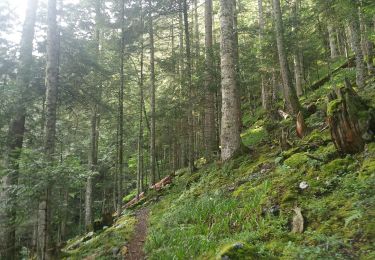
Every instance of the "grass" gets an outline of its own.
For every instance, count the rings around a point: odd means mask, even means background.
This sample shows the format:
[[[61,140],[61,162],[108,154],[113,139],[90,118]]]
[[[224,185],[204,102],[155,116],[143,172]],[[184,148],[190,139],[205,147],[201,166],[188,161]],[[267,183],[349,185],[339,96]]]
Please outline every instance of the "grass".
[[[264,156],[259,155],[256,162],[240,159],[243,163],[233,163],[223,167],[210,166],[195,174],[194,182],[186,186],[191,178],[187,173],[176,179],[175,185],[168,190],[161,201],[152,206],[149,235],[146,242],[146,251],[150,259],[213,259],[228,245],[241,241],[255,248],[258,257],[277,257],[283,259],[327,259],[370,258],[374,249],[370,242],[375,235],[371,219],[374,215],[375,194],[372,188],[375,182],[374,173],[358,178],[366,170],[360,170],[364,163],[375,160],[374,154],[367,158],[362,154],[355,157],[337,158],[325,163],[303,157],[306,161],[304,167],[291,168],[286,161],[277,165],[267,173],[261,171],[258,164],[263,165],[271,162],[274,158],[264,161]],[[290,224],[293,216],[292,209],[297,204],[302,207],[307,226],[306,231],[302,234],[290,234]],[[267,210],[276,205],[280,205],[280,213],[276,216],[269,214]],[[306,181],[310,187],[305,191],[301,191],[297,185],[302,181]],[[316,156],[321,152],[322,148],[310,153]],[[330,145],[323,147],[328,150]]]
[[[92,238],[84,242],[79,243],[79,246],[73,249],[69,249],[70,246],[74,244],[83,237],[78,237],[74,239],[69,240],[66,246],[63,250],[63,259],[82,259],[89,256],[94,257],[97,259],[113,259],[113,254],[112,250],[115,248],[122,249],[132,233],[136,220],[131,214],[127,214],[122,216],[116,221],[114,225],[98,233],[95,233]]]
[[[326,94],[333,89],[331,82],[305,97],[302,101],[304,105],[315,102],[319,111],[305,120],[311,132],[301,140],[293,139],[293,148],[282,153],[272,140],[265,142],[274,136],[266,131],[266,123],[255,113],[252,118],[244,112],[245,121],[252,124],[241,136],[244,144],[253,148],[251,153],[222,164],[216,162],[208,165],[201,163],[200,170],[190,175],[186,169],[182,169],[177,172],[172,185],[158,194],[148,195],[146,201],[151,208],[148,234],[145,247],[148,259],[228,259],[375,259],[375,189],[375,143],[368,143],[363,153],[340,157],[330,139],[329,130],[321,131],[327,107]],[[75,251],[66,252],[74,259],[79,259],[89,255],[96,255],[101,259],[110,258],[111,248],[124,244],[131,233],[135,221],[130,214],[122,218],[127,224],[118,229],[109,228],[81,246]],[[293,209],[296,205],[300,207],[305,220],[305,231],[301,234],[291,234]],[[375,99],[375,80],[359,94],[368,98],[372,103]],[[293,120],[283,122],[285,128],[294,129]],[[303,180],[309,186],[303,190],[298,187]],[[148,199],[153,196],[159,199]]]
[[[150,228],[145,248],[149,259],[221,259],[226,253],[232,259],[373,259],[375,255],[374,239],[375,235],[375,225],[373,220],[375,216],[375,147],[374,143],[368,144],[365,152],[352,156],[340,157],[330,139],[329,130],[320,131],[327,108],[325,95],[333,89],[332,83],[353,72],[345,70],[335,75],[334,79],[303,99],[303,104],[316,103],[319,112],[306,119],[306,123],[313,130],[303,140],[294,140],[294,147],[282,153],[274,145],[263,142],[271,137],[265,129],[265,122],[255,114],[253,118],[245,113],[243,121],[251,125],[241,136],[244,144],[251,147],[255,150],[252,154],[235,159],[222,165],[216,164],[207,165],[192,175],[184,172],[175,179],[173,186],[166,190],[159,202],[153,204],[150,219]],[[292,208],[297,205],[301,207],[305,222],[305,231],[301,234],[290,233],[293,214]],[[371,83],[366,95],[375,100],[374,92],[375,83]],[[308,184],[308,188],[302,191],[298,186],[303,180]],[[293,120],[283,123],[293,130]],[[247,250],[249,258],[243,258],[243,250]],[[279,208],[277,214],[271,212],[275,208]],[[240,244],[242,249],[237,249]]]

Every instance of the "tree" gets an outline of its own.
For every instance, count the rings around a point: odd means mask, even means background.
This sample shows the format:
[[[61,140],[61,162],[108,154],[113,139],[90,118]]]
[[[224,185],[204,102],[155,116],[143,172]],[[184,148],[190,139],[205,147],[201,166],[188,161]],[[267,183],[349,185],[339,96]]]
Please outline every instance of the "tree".
[[[192,172],[195,170],[194,161],[195,160],[194,155],[194,124],[193,111],[194,103],[193,105],[192,86],[192,67],[191,48],[190,39],[188,15],[188,7],[187,0],[183,0],[183,8],[184,30],[185,41],[186,57],[186,69],[185,67],[187,81],[188,95],[188,107],[187,111],[188,137],[188,161],[190,172]]]
[[[97,100],[101,101],[101,83],[99,83],[98,89],[99,97],[93,102],[91,110],[91,118],[90,122],[91,126],[90,131],[90,138],[88,160],[88,166],[90,173],[87,179],[86,185],[85,200],[85,226],[86,230],[91,229],[92,219],[92,208],[93,192],[94,178],[93,173],[97,170],[98,158],[98,148],[99,132],[98,130],[100,121],[99,114],[99,106]],[[99,61],[100,51],[100,33],[99,22],[101,15],[101,0],[97,0],[95,4],[95,58],[97,62]]]
[[[270,112],[272,105],[272,97],[273,93],[272,86],[266,82],[264,68],[262,68],[266,65],[264,63],[265,55],[265,41],[264,37],[265,31],[265,24],[263,6],[263,0],[258,0],[258,14],[259,34],[259,38],[260,52],[259,57],[260,73],[261,80],[260,78],[261,90],[261,94],[262,106],[265,110]]]
[[[241,147],[240,130],[240,123],[238,115],[240,108],[237,85],[236,70],[234,53],[233,24],[233,1],[221,0],[220,26],[221,30],[221,69],[222,107],[221,130],[221,158],[223,161],[227,161],[236,155],[239,151]]]
[[[44,152],[47,162],[52,165],[54,160],[55,144],[56,124],[57,97],[59,62],[59,36],[56,18],[57,14],[56,5],[56,0],[48,0],[48,14],[47,21],[48,25],[47,34],[47,56],[46,79],[46,107],[45,111],[44,142]],[[39,204],[38,215],[38,258],[43,260],[46,259],[52,259],[51,244],[52,233],[51,230],[51,203],[50,199],[52,186],[52,181],[48,181],[45,185],[45,190]]]
[[[32,77],[31,73],[33,59],[32,54],[33,48],[34,30],[38,0],[29,0],[27,6],[27,10],[22,32],[22,36],[20,46],[20,53],[17,72],[16,86],[20,94],[14,108],[14,116],[10,123],[8,131],[8,137],[6,143],[6,151],[5,166],[9,171],[2,179],[2,186],[0,192],[0,225],[1,229],[0,238],[0,259],[18,259],[15,234],[16,232],[16,217],[17,205],[16,186],[18,182],[19,159],[23,143],[25,128],[26,111],[27,109],[26,98],[28,94],[30,81]]]
[[[273,11],[275,23],[275,30],[277,45],[281,74],[283,82],[283,90],[284,98],[286,102],[286,106],[288,111],[296,115],[300,109],[300,105],[294,88],[289,68],[285,49],[284,44],[283,25],[281,9],[280,4],[280,0],[273,0]]]
[[[363,88],[365,83],[365,69],[364,58],[361,46],[359,21],[358,12],[358,11],[355,5],[354,5],[351,13],[349,22],[349,26],[351,37],[352,47],[355,54],[356,59],[356,82],[358,86],[358,87]]]
[[[150,74],[151,96],[151,137],[150,144],[151,168],[151,172],[152,184],[156,184],[156,149],[155,145],[156,139],[156,122],[155,105],[156,107],[155,98],[155,60],[154,53],[155,55],[154,44],[154,38],[153,17],[153,13],[152,0],[149,0],[149,27],[150,49]]]
[[[205,89],[205,113],[204,138],[206,154],[206,158],[210,158],[217,148],[215,134],[215,95],[213,83],[214,78],[213,73],[214,62],[213,64],[213,49],[212,26],[212,18],[213,14],[212,7],[212,0],[206,0],[205,3],[205,79],[204,83]]]
[[[338,57],[337,49],[336,44],[335,32],[333,27],[331,23],[329,22],[327,26],[329,42],[330,49],[331,59],[334,59]]]
[[[293,27],[295,38],[295,43],[296,45],[294,49],[294,53],[293,57],[294,61],[295,86],[297,96],[301,96],[303,93],[303,87],[302,89],[303,80],[302,69],[303,71],[302,57],[302,53],[301,49],[299,36],[300,24],[299,16],[300,8],[300,4],[299,0],[294,0],[293,9],[293,18],[294,20]]]

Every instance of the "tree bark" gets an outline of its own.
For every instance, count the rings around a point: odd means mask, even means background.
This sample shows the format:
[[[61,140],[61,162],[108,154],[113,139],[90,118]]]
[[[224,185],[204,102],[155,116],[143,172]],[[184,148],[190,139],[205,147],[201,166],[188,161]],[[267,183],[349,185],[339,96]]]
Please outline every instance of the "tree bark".
[[[352,47],[355,54],[356,60],[356,83],[358,87],[363,88],[365,83],[365,70],[364,59],[362,49],[361,47],[360,34],[359,22],[358,13],[354,11],[349,22],[349,28],[350,30]]]
[[[294,49],[293,61],[294,67],[295,85],[296,93],[298,97],[303,95],[303,87],[302,89],[303,82],[302,67],[300,55],[302,55],[299,36],[299,23],[300,25],[299,16],[299,9],[300,4],[299,0],[294,0],[293,13],[293,29],[296,41],[295,43],[296,47]]]
[[[221,54],[221,67],[222,109],[221,132],[221,160],[226,161],[237,155],[241,147],[240,131],[239,111],[240,107],[238,95],[239,95],[237,87],[237,76],[235,63],[234,50],[235,45],[234,41],[233,20],[233,1],[221,0],[220,27],[221,25],[221,46],[220,50]]]
[[[212,26],[212,17],[213,13],[212,6],[212,0],[206,0],[205,3],[205,79],[204,83],[205,89],[205,115],[204,119],[205,124],[204,129],[204,138],[206,154],[207,159],[211,158],[216,149],[215,126],[215,92],[213,84],[213,69],[214,65],[213,58],[213,49]]]
[[[117,212],[117,216],[120,216],[122,211],[123,184],[124,157],[124,80],[125,82],[124,73],[124,60],[125,38],[125,2],[126,1],[122,0],[121,3],[120,21],[121,27],[120,59],[120,83],[118,104],[119,118],[119,127],[118,160],[118,183]]]
[[[144,76],[143,72],[144,62],[144,44],[143,40],[144,26],[144,22],[143,20],[144,18],[142,6],[143,2],[142,0],[140,4],[141,8],[141,40],[140,44],[141,46],[140,69],[139,92],[140,103],[139,108],[139,121],[138,144],[138,156],[137,179],[137,197],[143,190],[144,192],[144,168],[143,147],[143,109],[144,103],[143,88]]]
[[[94,173],[97,169],[98,147],[99,133],[98,129],[100,120],[99,119],[99,108],[98,104],[93,104],[91,118],[90,123],[91,127],[90,132],[90,139],[88,159],[88,168],[91,173]],[[85,227],[86,231],[91,228],[92,220],[92,208],[94,177],[92,175],[87,178],[86,182],[85,201]],[[95,5],[95,28],[96,60],[100,61],[99,57],[100,55],[100,35],[99,22],[101,14],[101,2],[102,1],[98,0]],[[101,100],[101,87],[99,84],[99,100]]]
[[[347,153],[351,154],[363,151],[364,147],[364,141],[362,137],[363,131],[358,120],[359,115],[358,111],[363,111],[368,110],[351,87],[349,82],[346,79],[345,86],[329,94],[328,99],[329,103],[327,109],[328,118],[332,139],[338,151],[345,154]]]
[[[59,64],[59,33],[56,19],[57,15],[56,4],[56,0],[48,0],[47,22],[48,26],[47,31],[47,57],[46,80],[46,102],[44,135],[44,151],[47,161],[51,164],[53,164],[53,156],[55,149],[56,119],[57,101],[58,78]],[[47,181],[44,194],[41,199],[39,205],[38,232],[38,259],[52,259],[52,249],[50,248],[52,243],[51,222],[51,204],[50,197],[52,186],[52,181]]]
[[[6,143],[5,166],[8,171],[6,175],[2,178],[0,193],[0,259],[17,259],[18,250],[16,246],[16,239],[15,235],[16,231],[16,221],[17,198],[15,189],[18,182],[18,174],[19,164],[18,162],[22,148],[25,129],[26,107],[25,100],[31,77],[32,55],[35,23],[37,6],[37,0],[29,0],[27,6],[27,10],[23,28],[20,46],[20,52],[16,84],[17,88],[20,92],[19,99],[15,105],[15,116],[11,120],[8,131],[8,135]]]
[[[188,101],[189,105],[187,110],[188,126],[188,164],[190,172],[192,172],[195,170],[194,161],[195,160],[194,155],[194,129],[193,120],[194,122],[193,113],[193,107],[194,107],[192,95],[192,65],[190,41],[188,14],[188,7],[187,0],[183,0],[183,8],[184,30],[185,39],[186,59],[186,68],[185,68],[187,80],[188,94]]]
[[[299,112],[300,108],[300,104],[296,94],[296,92],[293,86],[292,80],[288,66],[288,62],[284,45],[283,26],[282,16],[280,4],[280,0],[273,0],[273,7],[275,23],[275,29],[277,45],[281,74],[283,82],[283,91],[286,104],[288,112],[289,112],[295,115]]]
[[[151,92],[151,132],[150,153],[151,159],[150,157],[151,163],[151,183],[153,186],[156,182],[156,149],[155,145],[156,137],[156,133],[155,105],[156,107],[155,100],[155,64],[154,51],[155,53],[154,46],[154,30],[153,26],[152,7],[152,2],[153,1],[149,0],[149,26],[150,48],[150,70]]]
[[[336,42],[335,31],[332,25],[329,23],[327,26],[329,42],[330,49],[331,59],[336,59],[338,56]]]

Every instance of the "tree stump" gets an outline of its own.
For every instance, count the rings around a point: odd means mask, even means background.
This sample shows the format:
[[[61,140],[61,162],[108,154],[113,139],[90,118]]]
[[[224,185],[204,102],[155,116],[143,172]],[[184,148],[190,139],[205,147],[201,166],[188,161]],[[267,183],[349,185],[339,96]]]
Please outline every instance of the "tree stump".
[[[344,86],[333,91],[328,95],[327,118],[331,133],[332,139],[338,151],[344,154],[352,154],[363,151],[366,138],[363,137],[370,135],[371,140],[375,129],[374,124],[374,115],[373,111],[357,94],[353,89],[349,81],[346,78]]]
[[[306,135],[307,131],[307,127],[305,123],[303,115],[300,110],[297,116],[296,123],[296,131],[297,135],[299,138],[303,138]]]

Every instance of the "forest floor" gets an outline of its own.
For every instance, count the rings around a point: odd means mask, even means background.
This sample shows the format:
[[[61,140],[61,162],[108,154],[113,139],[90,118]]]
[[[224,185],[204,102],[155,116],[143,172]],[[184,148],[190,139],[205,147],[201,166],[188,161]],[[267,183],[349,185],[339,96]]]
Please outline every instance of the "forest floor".
[[[196,160],[197,172],[191,173],[186,169],[181,169],[175,173],[172,183],[164,187],[160,191],[148,190],[144,198],[132,207],[125,210],[112,227],[97,232],[88,240],[84,239],[87,235],[71,239],[63,251],[68,259],[83,259],[88,256],[95,256],[91,259],[169,259],[341,259],[375,259],[375,189],[375,141],[367,143],[364,151],[354,155],[342,155],[337,152],[325,123],[328,103],[326,96],[336,86],[343,84],[343,77],[354,75],[350,80],[355,81],[355,75],[351,69],[343,69],[329,82],[301,98],[302,105],[316,104],[318,111],[305,119],[309,132],[301,139],[295,135],[295,121],[291,119],[274,122],[265,119],[265,112],[260,109],[251,111],[250,104],[242,104],[244,130],[241,137],[244,144],[251,148],[251,152],[225,163],[215,162],[207,164],[204,158]],[[375,78],[371,78],[364,89],[357,89],[359,94],[371,107],[375,108]],[[278,140],[281,129],[288,129],[291,148],[287,150],[280,149]],[[292,232],[296,206],[301,210],[304,224],[301,232]],[[136,190],[124,198],[125,204],[136,195]],[[77,241],[81,241],[77,247],[72,247]]]
[[[147,234],[148,219],[149,213],[149,209],[147,208],[142,208],[137,211],[135,215],[137,220],[137,223],[135,227],[134,232],[128,244],[127,249],[127,253],[125,258],[131,260],[138,260],[145,259],[145,255],[143,249]]]

